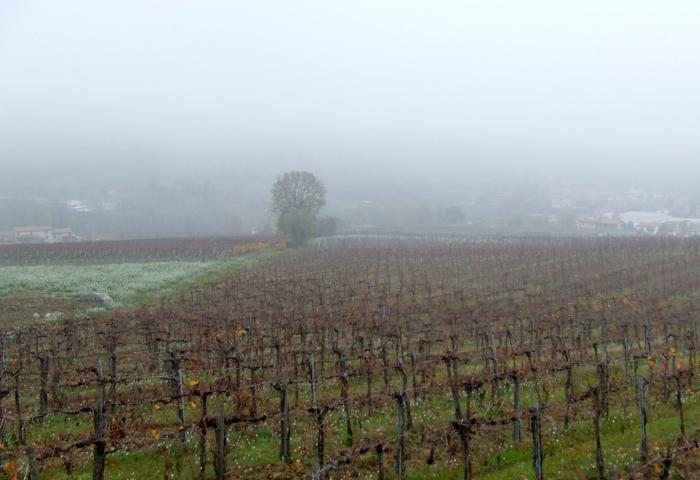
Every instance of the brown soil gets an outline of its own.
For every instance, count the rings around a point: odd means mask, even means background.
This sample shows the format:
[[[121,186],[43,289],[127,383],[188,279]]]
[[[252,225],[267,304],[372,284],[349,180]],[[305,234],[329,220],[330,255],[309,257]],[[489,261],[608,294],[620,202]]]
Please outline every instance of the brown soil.
[[[35,291],[26,291],[1,297],[0,298],[0,329],[5,329],[12,328],[18,325],[27,325],[37,320],[33,317],[35,313],[43,318],[47,313],[54,312],[61,312],[65,315],[69,315],[74,313],[89,306],[88,304],[71,299],[50,296],[44,293]]]

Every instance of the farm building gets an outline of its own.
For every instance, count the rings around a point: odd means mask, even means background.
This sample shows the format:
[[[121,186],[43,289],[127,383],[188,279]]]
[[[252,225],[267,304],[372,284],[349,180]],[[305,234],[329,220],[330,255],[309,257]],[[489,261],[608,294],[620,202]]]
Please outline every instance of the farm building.
[[[72,229],[68,228],[58,228],[53,230],[54,242],[71,242],[80,241],[80,237],[79,237],[73,233]]]
[[[589,216],[583,216],[576,219],[576,228],[583,230],[594,230],[602,232],[611,232],[621,230],[623,226],[623,222],[617,218],[605,215],[600,218]]]
[[[59,228],[55,229],[49,226],[25,226],[13,228],[12,237],[9,243],[27,244],[36,243],[56,243],[80,241],[80,237],[76,236],[70,228]]]
[[[53,243],[53,231],[52,227],[46,226],[26,226],[24,227],[15,227],[13,230],[16,243]]]
[[[631,229],[639,233],[656,235],[658,234],[678,236],[690,236],[700,234],[700,219],[692,218],[673,217],[666,213],[652,212],[625,212],[620,215],[622,221]]]

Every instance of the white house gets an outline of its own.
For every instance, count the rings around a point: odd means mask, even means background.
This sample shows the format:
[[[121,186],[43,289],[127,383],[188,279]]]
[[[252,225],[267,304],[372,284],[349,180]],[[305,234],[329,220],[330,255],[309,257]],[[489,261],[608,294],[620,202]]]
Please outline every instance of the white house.
[[[15,243],[52,243],[54,240],[52,227],[48,226],[28,226],[24,227],[17,227],[13,228]]]

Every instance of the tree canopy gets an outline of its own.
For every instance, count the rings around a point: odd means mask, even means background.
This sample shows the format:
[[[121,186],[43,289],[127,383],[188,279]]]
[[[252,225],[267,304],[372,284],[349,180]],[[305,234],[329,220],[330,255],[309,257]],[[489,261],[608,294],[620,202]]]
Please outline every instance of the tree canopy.
[[[284,215],[292,210],[303,210],[315,217],[323,206],[326,204],[325,195],[326,191],[324,186],[320,180],[313,174],[307,171],[290,171],[279,177],[273,186],[272,191],[272,212],[280,216]]]
[[[288,211],[279,217],[277,222],[279,231],[284,232],[288,237],[289,242],[294,246],[299,246],[303,245],[311,238],[315,236],[317,231],[315,218],[311,213],[306,210],[297,209],[293,209]]]
[[[325,187],[312,173],[304,171],[290,171],[277,179],[272,189],[272,212],[277,215],[277,223],[278,229],[288,235],[290,242],[294,245],[299,246],[305,244],[316,232],[316,218],[320,210],[325,204]]]

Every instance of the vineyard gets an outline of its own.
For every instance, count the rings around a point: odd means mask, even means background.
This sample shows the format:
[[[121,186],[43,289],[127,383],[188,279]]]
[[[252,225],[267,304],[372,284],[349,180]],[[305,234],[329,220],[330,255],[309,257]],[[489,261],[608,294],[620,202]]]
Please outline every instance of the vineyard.
[[[124,262],[163,261],[196,261],[219,260],[255,251],[260,251],[280,245],[284,240],[276,236],[269,236],[249,235],[251,236],[218,237],[164,238],[44,244],[22,244],[0,245],[0,265],[86,264]]]
[[[263,479],[304,478],[466,478],[673,478],[697,452],[700,405],[696,378],[700,288],[700,242],[696,239],[649,238],[540,239],[526,238],[464,240],[457,242],[349,243],[285,252],[136,310],[116,310],[106,316],[66,318],[2,331],[0,347],[0,457],[6,478],[240,478]],[[66,254],[62,246],[48,245],[31,251],[2,247],[0,263],[28,264],[55,257],[78,262],[90,255],[131,257],[128,248],[93,252],[88,244]],[[194,256],[231,252],[235,245],[204,242]],[[181,254],[166,245],[149,250],[145,257],[167,258]]]
[[[52,244],[0,245],[0,329],[25,324],[36,316],[95,313],[106,308],[100,303],[94,303],[94,291],[110,297],[109,308],[133,308],[167,295],[219,273],[254,263],[283,249],[285,244],[280,237],[249,236],[224,238],[181,238]]]

